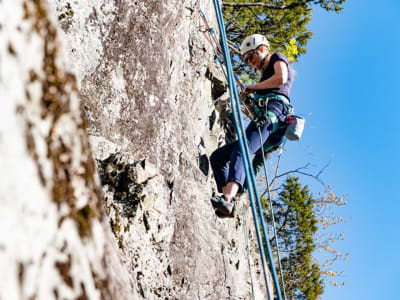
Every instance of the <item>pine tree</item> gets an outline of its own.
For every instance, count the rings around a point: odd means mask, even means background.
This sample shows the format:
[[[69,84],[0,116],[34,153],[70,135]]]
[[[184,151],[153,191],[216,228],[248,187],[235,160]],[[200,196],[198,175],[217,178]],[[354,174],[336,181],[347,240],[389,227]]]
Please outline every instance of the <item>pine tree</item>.
[[[303,299],[312,300],[317,299],[323,292],[324,283],[322,279],[319,264],[313,259],[312,254],[316,247],[314,236],[318,229],[317,224],[317,219],[312,205],[314,200],[307,187],[302,187],[298,177],[288,177],[282,188],[278,198],[274,203],[275,217],[280,247],[282,254],[281,261],[288,299]],[[275,241],[271,238],[271,245]]]

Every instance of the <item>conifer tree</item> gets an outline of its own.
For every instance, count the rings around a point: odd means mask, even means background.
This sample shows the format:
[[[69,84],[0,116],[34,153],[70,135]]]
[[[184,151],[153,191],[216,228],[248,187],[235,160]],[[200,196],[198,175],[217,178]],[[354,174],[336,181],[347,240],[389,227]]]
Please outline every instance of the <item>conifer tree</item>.
[[[275,220],[277,224],[277,231],[280,247],[282,254],[281,261],[286,290],[288,299],[303,299],[312,300],[317,299],[323,292],[324,283],[322,279],[319,264],[312,256],[313,252],[316,248],[316,244],[314,236],[318,229],[316,216],[313,210],[313,204],[314,200],[307,187],[302,187],[298,177],[288,177],[282,188],[278,198],[274,202]],[[273,237],[270,243],[274,243]]]

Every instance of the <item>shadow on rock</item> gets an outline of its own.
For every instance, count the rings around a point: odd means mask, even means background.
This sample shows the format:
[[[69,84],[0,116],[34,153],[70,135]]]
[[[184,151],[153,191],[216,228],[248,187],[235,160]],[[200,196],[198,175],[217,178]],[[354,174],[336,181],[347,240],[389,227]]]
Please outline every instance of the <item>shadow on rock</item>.
[[[142,194],[145,183],[141,184],[137,183],[137,178],[135,165],[133,164],[126,163],[122,155],[118,153],[111,155],[104,160],[97,160],[101,184],[106,187],[112,192],[114,201],[122,205],[124,217],[134,217],[138,208],[139,203],[143,200],[144,196]]]

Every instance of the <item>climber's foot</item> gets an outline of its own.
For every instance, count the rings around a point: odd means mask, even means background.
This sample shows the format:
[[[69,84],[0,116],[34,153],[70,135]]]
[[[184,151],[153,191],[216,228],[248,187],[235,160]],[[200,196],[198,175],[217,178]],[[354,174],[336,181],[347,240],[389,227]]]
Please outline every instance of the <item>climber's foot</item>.
[[[216,215],[221,218],[233,218],[235,215],[235,207],[234,198],[232,202],[228,202],[224,200],[224,196],[216,196],[211,198],[211,202],[215,210]]]

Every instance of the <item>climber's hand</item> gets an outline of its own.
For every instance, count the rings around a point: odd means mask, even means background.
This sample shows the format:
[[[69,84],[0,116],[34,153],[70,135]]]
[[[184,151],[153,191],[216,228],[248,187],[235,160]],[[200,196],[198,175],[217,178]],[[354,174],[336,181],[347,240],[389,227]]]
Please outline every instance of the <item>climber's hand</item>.
[[[246,86],[243,90],[242,88],[241,94],[240,92],[241,96],[246,96],[250,93],[252,92],[249,88],[249,86]]]

